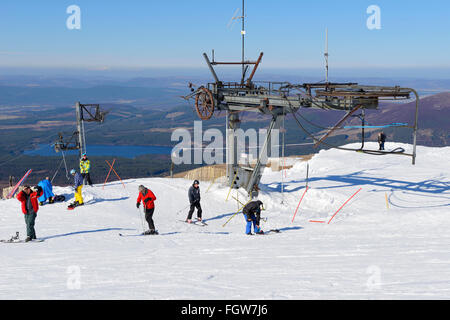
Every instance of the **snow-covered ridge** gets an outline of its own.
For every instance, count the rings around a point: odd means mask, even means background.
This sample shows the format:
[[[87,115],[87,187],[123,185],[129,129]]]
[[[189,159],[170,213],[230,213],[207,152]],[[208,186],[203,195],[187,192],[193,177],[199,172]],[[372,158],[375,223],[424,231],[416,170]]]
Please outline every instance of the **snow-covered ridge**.
[[[203,214],[208,223],[207,227],[190,226],[179,221],[187,218],[187,191],[192,181],[158,178],[124,180],[125,188],[118,182],[84,188],[85,206],[71,211],[66,210],[67,202],[41,206],[36,223],[37,236],[47,241],[41,243],[19,244],[0,244],[0,298],[67,299],[265,299],[365,298],[388,299],[450,299],[450,233],[450,147],[432,148],[418,146],[417,165],[411,166],[411,158],[397,155],[377,156],[335,150],[321,151],[309,161],[309,187],[293,223],[292,218],[305,186],[306,162],[298,162],[284,174],[266,168],[262,180],[260,199],[265,205],[263,229],[279,228],[281,233],[262,236],[248,236],[244,234],[245,224],[242,214],[238,214],[222,227],[240,207],[234,197],[245,203],[244,193],[231,192],[229,201],[225,201],[229,190],[226,186],[213,185],[207,194],[209,183],[201,183]],[[157,196],[154,222],[161,235],[146,237],[119,237],[119,233],[134,235],[142,231],[142,219],[136,207],[137,188],[141,183],[149,187]],[[25,225],[19,201],[12,199],[0,201],[0,239],[10,238],[17,230],[24,236]],[[330,224],[311,223],[310,220],[328,221],[344,202],[359,189],[363,189],[335,217]],[[71,202],[73,194],[70,188],[53,187],[56,194],[65,194]],[[409,153],[412,146],[399,143],[386,143],[386,150],[402,146]],[[376,149],[376,143],[368,143],[369,148]]]

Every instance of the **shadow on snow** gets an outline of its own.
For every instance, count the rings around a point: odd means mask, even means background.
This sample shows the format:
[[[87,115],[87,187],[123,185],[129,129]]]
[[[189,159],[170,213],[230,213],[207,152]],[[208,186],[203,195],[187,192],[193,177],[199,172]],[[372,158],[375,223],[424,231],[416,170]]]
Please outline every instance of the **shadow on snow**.
[[[308,179],[308,183],[320,182],[325,181],[342,183],[338,185],[318,187],[314,187],[314,189],[332,189],[348,187],[365,186],[370,186],[387,188],[393,190],[397,190],[419,192],[434,194],[442,194],[450,191],[450,182],[445,182],[437,180],[426,180],[418,182],[391,179],[387,178],[380,178],[364,175],[366,170],[364,170],[345,175],[331,175],[320,177],[312,177]],[[289,193],[304,189],[305,179],[302,180],[292,181],[284,183],[284,192]],[[281,192],[281,183],[270,183],[269,185],[265,184],[261,186],[264,191],[272,191]],[[286,190],[286,188],[291,184],[303,184],[293,189]],[[276,185],[273,188],[272,185]]]
[[[130,230],[134,230],[136,229],[122,228],[104,228],[106,229],[87,230],[83,231],[79,231],[62,234],[44,237],[43,237],[39,239],[46,240],[55,238],[66,237],[76,235],[92,233],[104,232],[111,231]]]

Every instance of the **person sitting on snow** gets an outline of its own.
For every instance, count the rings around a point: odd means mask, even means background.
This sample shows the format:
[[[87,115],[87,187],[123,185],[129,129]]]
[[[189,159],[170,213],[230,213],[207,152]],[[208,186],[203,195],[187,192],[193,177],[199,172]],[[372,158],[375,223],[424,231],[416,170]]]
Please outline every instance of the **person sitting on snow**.
[[[251,230],[252,225],[253,223],[254,232],[257,234],[264,234],[260,227],[260,219],[261,209],[263,205],[262,201],[257,200],[259,201],[253,201],[248,203],[243,209],[243,213],[247,222],[246,229],[246,234],[248,235],[252,235]]]
[[[72,209],[78,206],[80,206],[84,205],[83,197],[82,197],[83,177],[81,174],[76,172],[75,169],[71,169],[70,173],[74,178],[75,199],[73,203],[69,205],[69,209]]]
[[[48,199],[50,204],[54,203],[54,198],[55,196],[52,190],[52,184],[48,176],[46,178],[38,183],[38,187],[39,186],[42,188],[43,192],[42,196],[37,200],[39,200],[39,204],[42,206],[47,200]]]

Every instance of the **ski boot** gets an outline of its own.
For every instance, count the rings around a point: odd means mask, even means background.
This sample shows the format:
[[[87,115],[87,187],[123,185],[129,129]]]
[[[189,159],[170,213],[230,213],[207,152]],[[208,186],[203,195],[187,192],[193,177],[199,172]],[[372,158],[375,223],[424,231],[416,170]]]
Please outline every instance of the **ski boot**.
[[[150,230],[148,230],[143,233],[143,235],[157,235],[158,233],[156,230],[152,229]]]
[[[79,206],[83,206],[85,204],[83,203],[80,204],[78,201],[76,201],[74,202],[67,207],[69,208],[67,209],[72,210]]]

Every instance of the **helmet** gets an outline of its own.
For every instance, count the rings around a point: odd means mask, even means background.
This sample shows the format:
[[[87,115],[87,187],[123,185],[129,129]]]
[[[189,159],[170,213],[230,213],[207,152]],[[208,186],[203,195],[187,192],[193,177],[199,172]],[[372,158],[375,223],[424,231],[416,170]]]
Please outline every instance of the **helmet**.
[[[198,184],[199,184],[199,181],[198,180],[194,180],[193,185]]]
[[[139,192],[140,191],[142,191],[146,189],[145,186],[141,185],[138,187]]]
[[[70,174],[75,174],[76,173],[75,169],[71,169]]]
[[[85,153],[84,152],[81,156],[82,158],[88,155]]]

